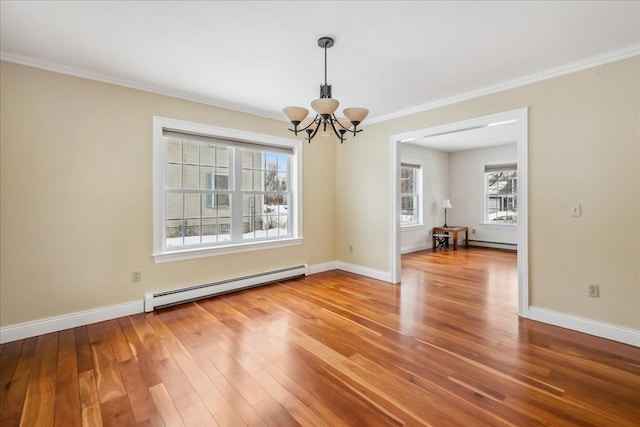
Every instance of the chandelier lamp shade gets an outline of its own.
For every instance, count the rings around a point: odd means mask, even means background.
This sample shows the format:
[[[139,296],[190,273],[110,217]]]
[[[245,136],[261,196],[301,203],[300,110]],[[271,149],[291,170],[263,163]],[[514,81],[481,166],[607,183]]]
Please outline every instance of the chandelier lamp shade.
[[[335,113],[339,107],[339,100],[332,98],[332,87],[327,82],[327,49],[334,45],[334,40],[330,37],[321,37],[318,41],[318,46],[324,49],[324,71],[325,81],[320,86],[320,97],[311,103],[311,107],[316,113],[314,117],[309,116],[309,110],[303,107],[290,106],[283,109],[284,113],[293,126],[292,132],[296,135],[300,132],[305,132],[307,136],[306,140],[310,142],[318,133],[323,136],[328,136],[332,132],[344,143],[346,133],[352,133],[354,136],[361,131],[358,127],[370,112],[364,108],[347,108],[343,110],[344,117],[336,117]]]

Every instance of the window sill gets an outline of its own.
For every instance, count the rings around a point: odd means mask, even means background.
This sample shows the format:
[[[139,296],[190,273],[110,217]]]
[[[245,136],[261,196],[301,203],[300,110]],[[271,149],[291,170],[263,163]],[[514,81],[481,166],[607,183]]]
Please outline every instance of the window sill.
[[[298,245],[303,244],[303,238],[290,238],[286,239],[235,244],[216,247],[196,248],[161,252],[152,254],[155,263],[160,263],[177,261],[229,254],[269,249]]]
[[[411,225],[401,226],[401,231],[409,231],[422,230],[425,228],[424,224],[413,224],[415,225]]]
[[[484,222],[479,224],[481,226],[487,227],[504,228],[517,228],[518,224],[508,224],[492,223],[488,223]]]

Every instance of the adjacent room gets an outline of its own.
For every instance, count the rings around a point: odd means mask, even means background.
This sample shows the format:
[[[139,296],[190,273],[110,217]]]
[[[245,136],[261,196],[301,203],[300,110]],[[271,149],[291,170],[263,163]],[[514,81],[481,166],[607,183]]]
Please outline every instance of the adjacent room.
[[[640,1],[423,1],[75,1],[0,1],[0,426],[522,426],[549,425],[637,426],[640,418],[640,32]]]

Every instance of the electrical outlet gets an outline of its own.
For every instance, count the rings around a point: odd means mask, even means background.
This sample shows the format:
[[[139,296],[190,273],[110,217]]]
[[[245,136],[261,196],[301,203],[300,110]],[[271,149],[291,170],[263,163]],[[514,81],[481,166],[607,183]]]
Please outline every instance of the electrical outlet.
[[[570,216],[575,217],[580,217],[581,215],[581,204],[572,204],[569,206],[569,210]]]
[[[472,227],[471,234],[476,234],[476,230],[477,229],[473,228]]]
[[[599,285],[593,284],[589,284],[588,287],[588,296],[591,297],[595,298],[599,298]]]
[[[139,271],[134,271],[136,272],[132,272],[132,282],[135,283],[140,282],[141,280],[141,272]]]
[[[353,253],[353,246],[351,245],[349,245],[349,253]]]

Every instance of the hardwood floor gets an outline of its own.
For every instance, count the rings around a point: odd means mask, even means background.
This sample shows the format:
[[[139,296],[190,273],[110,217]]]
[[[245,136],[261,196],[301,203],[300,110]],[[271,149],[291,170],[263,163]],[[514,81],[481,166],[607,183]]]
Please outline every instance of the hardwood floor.
[[[521,426],[625,426],[640,425],[640,352],[638,348],[518,318],[516,314],[517,274],[515,253],[464,247],[454,252],[419,252],[402,257],[402,285],[393,285],[338,270],[191,303],[148,314],[136,315],[5,344],[0,347],[0,426],[185,426],[396,426],[400,425]]]

